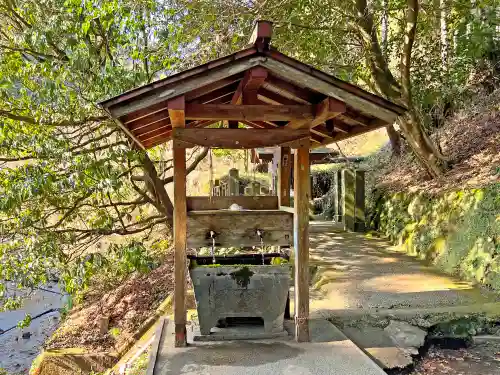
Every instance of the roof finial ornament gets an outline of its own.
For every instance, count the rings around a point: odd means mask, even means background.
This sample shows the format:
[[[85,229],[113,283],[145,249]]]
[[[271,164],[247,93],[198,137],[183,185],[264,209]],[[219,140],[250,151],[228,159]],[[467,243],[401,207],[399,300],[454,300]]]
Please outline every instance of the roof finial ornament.
[[[257,20],[251,37],[248,43],[255,45],[259,51],[269,50],[269,45],[271,40],[272,34],[272,27],[273,23],[271,21],[261,20]]]

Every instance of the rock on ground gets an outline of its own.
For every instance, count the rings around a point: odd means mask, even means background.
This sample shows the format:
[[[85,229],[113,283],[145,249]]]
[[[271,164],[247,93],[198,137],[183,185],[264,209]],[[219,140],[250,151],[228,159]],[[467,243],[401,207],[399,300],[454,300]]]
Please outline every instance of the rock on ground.
[[[383,330],[388,334],[399,347],[406,348],[411,348],[409,347],[418,348],[424,344],[427,333],[419,328],[411,325],[405,322],[392,320],[388,326]]]

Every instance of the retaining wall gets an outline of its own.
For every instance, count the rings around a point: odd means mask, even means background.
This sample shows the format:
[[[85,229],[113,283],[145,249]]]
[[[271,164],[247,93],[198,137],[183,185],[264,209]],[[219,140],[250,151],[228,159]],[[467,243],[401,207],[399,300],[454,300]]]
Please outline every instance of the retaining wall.
[[[398,244],[409,254],[428,260],[449,274],[457,274],[464,279],[480,283],[500,291],[500,182],[481,189],[469,189],[444,193],[437,196],[431,196],[423,192],[415,193],[402,192],[389,194],[379,194],[371,211],[371,226],[389,238],[393,243]]]

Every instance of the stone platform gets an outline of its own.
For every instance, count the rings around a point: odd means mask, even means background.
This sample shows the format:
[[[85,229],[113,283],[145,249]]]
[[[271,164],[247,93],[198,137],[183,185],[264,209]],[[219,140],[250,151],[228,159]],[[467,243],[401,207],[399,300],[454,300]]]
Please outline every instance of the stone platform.
[[[158,342],[157,354],[153,356],[155,364],[150,366],[148,375],[177,375],[181,374],[198,375],[276,375],[280,374],[297,375],[329,375],[333,374],[352,375],[382,375],[386,374],[370,358],[328,321],[320,319],[310,321],[312,343],[296,343],[291,336],[265,340],[210,342],[199,343],[192,341],[192,330],[188,328],[188,341],[190,345],[185,348],[174,348],[173,324],[166,321],[161,338]]]

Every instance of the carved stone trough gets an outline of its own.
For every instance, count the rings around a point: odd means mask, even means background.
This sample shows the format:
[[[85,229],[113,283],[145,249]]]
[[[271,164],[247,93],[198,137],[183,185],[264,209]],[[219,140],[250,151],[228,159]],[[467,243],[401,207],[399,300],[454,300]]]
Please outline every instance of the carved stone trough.
[[[290,267],[287,263],[283,265],[240,265],[200,266],[191,268],[190,273],[194,290],[197,307],[200,330],[202,335],[209,335],[212,328],[216,326],[219,319],[257,317],[264,321],[264,329],[266,333],[283,332],[284,315],[290,283]]]

